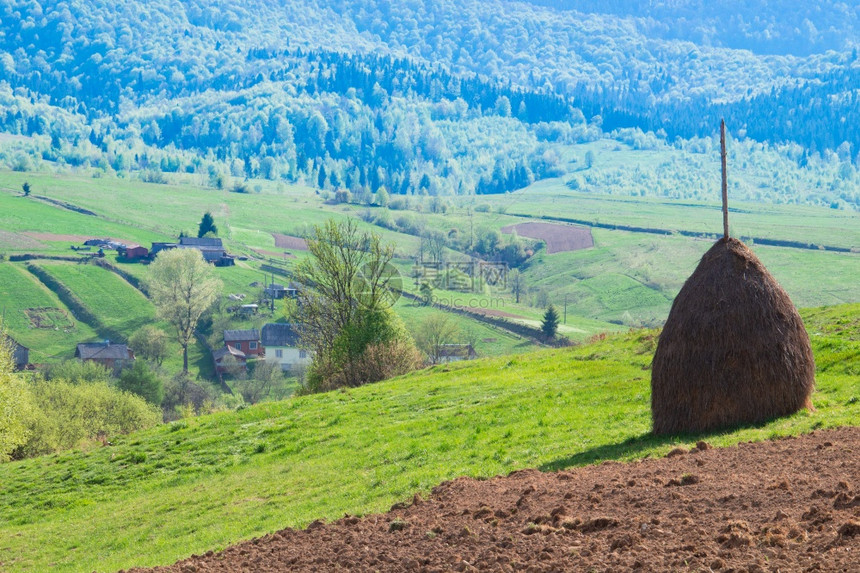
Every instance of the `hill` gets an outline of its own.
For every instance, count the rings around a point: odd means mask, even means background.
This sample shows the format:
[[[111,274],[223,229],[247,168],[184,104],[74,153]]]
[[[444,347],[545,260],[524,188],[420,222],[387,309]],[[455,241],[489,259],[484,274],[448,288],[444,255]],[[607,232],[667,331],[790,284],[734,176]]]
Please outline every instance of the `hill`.
[[[657,332],[637,331],[586,346],[434,367],[400,378],[357,389],[264,404],[229,413],[184,420],[135,435],[111,438],[113,445],[84,452],[72,452],[0,465],[0,510],[5,517],[0,532],[5,540],[0,559],[7,570],[103,570],[172,563],[177,559],[287,527],[302,527],[314,520],[381,511],[420,492],[422,496],[441,481],[461,476],[488,477],[526,468],[556,470],[610,459],[625,460],[662,455],[677,446],[689,447],[701,438],[720,447],[855,423],[859,416],[856,381],[860,343],[856,336],[860,310],[857,304],[802,312],[812,340],[817,366],[816,412],[803,412],[759,426],[701,436],[653,437],[650,433],[648,369]]]
[[[563,179],[549,179],[514,193],[476,197],[393,197],[388,206],[335,202],[304,186],[250,179],[251,193],[235,193],[200,185],[192,175],[169,186],[116,177],[89,178],[78,174],[0,172],[0,225],[0,253],[11,259],[0,263],[0,282],[8,294],[19,293],[6,303],[7,324],[15,338],[34,350],[33,362],[46,364],[71,355],[77,342],[108,338],[122,342],[155,313],[151,303],[137,291],[147,274],[147,265],[120,260],[108,250],[109,268],[94,267],[87,251],[73,251],[88,237],[110,237],[147,246],[153,241],[174,240],[181,232],[193,234],[204,211],[213,213],[229,252],[244,258],[234,267],[215,269],[225,286],[224,299],[204,327],[211,344],[220,345],[217,335],[224,328],[252,328],[283,316],[281,303],[251,319],[226,311],[237,304],[225,297],[230,294],[245,296],[247,302],[263,302],[261,284],[273,279],[288,280],[293,265],[307,255],[301,248],[276,247],[276,236],[300,237],[327,218],[353,217],[397,247],[395,262],[403,278],[404,296],[395,308],[414,330],[432,308],[421,303],[420,281],[432,281],[435,310],[446,313],[481,356],[506,354],[533,347],[535,330],[547,305],[552,302],[566,317],[559,333],[581,342],[597,334],[663,323],[673,298],[706,249],[720,221],[720,211],[714,203],[601,195],[602,183],[573,192]],[[854,251],[860,243],[860,218],[851,212],[809,207],[763,205],[733,201],[732,231],[747,240],[800,307],[860,302],[860,259]],[[521,223],[545,221],[544,229],[575,232],[593,238],[593,247],[580,249],[575,245],[551,252],[540,239],[512,234]],[[616,152],[596,145],[594,172],[612,179]],[[489,285],[471,257],[514,268]],[[191,356],[195,371],[212,376],[207,349],[198,342]],[[446,273],[414,261],[432,261],[441,256]],[[29,198],[18,191],[26,180],[34,190]],[[27,316],[30,308],[44,310],[45,318]],[[442,250],[435,254],[428,250],[432,242]],[[172,353],[167,367],[178,364]]]
[[[253,177],[304,183],[365,196],[385,187],[389,192],[446,196],[505,192],[522,188],[539,179],[575,174],[581,165],[570,164],[570,153],[603,137],[640,149],[694,152],[708,147],[721,117],[726,117],[731,134],[768,163],[781,163],[786,185],[755,199],[857,209],[858,117],[856,7],[815,0],[801,11],[780,9],[781,2],[728,3],[715,12],[698,2],[650,3],[648,8],[619,3],[474,1],[414,2],[397,7],[377,0],[219,3],[217,11],[206,2],[120,1],[110,4],[87,1],[66,5],[8,1],[0,11],[0,97],[6,113],[0,114],[2,161],[11,170],[94,167],[104,172],[130,173],[146,181],[169,182],[179,173],[193,173],[209,185],[227,187]],[[657,185],[641,185],[650,195],[673,196],[657,169]],[[644,166],[626,165],[624,174],[635,179]],[[822,185],[806,186],[809,178],[824,180]]]

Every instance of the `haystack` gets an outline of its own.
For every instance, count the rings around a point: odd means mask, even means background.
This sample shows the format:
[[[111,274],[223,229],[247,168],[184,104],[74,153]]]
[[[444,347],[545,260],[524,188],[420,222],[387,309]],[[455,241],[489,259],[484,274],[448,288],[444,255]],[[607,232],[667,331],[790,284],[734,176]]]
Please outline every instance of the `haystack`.
[[[754,423],[790,414],[804,407],[811,407],[810,396],[814,386],[814,362],[809,339],[801,319],[788,295],[747,246],[737,239],[721,238],[705,255],[676,298],[659,340],[652,366],[652,408],[653,430],[655,434],[706,431],[739,424]]]

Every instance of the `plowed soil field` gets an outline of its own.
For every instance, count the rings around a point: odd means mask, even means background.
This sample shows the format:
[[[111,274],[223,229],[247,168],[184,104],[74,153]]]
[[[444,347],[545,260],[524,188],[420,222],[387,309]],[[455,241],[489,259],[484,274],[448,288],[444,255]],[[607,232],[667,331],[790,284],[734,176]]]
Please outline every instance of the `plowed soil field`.
[[[663,459],[651,459],[629,464],[611,463],[548,474],[531,469],[483,481],[463,478],[440,484],[425,501],[416,495],[413,502],[394,507],[386,515],[346,516],[332,523],[314,522],[304,530],[288,529],[216,552],[193,557],[156,570],[176,572],[267,571],[681,571],[766,572],[827,571],[860,572],[860,428],[844,428],[798,437],[716,450],[702,441],[692,451],[676,450]]]
[[[307,243],[305,239],[277,233],[272,233],[273,239],[274,237],[276,247],[284,249],[301,250],[308,250]]]
[[[501,231],[509,235],[515,230],[519,236],[543,240],[546,244],[547,254],[592,248],[594,243],[590,228],[563,224],[536,222],[529,222],[503,227]]]

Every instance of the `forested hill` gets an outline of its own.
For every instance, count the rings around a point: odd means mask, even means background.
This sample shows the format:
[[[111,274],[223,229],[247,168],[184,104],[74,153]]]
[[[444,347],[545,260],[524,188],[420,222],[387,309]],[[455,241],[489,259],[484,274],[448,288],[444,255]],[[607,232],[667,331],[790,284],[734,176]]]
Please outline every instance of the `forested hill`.
[[[855,4],[812,1],[788,10],[786,2],[727,2],[716,6],[692,0],[642,2],[422,0],[171,1],[83,0],[75,2],[0,0],[0,131],[34,138],[3,143],[2,162],[21,171],[37,166],[40,160],[138,172],[151,181],[178,170],[205,174],[214,185],[233,177],[265,177],[307,181],[326,188],[348,187],[355,193],[375,192],[382,185],[395,192],[442,194],[508,191],[540,178],[567,173],[564,146],[591,141],[617,129],[619,138],[670,142],[712,136],[718,117],[726,117],[734,136],[772,144],[791,144],[791,157],[802,167],[812,154],[830,154],[853,170],[860,164],[860,134],[852,128],[860,119],[858,37],[859,8]],[[855,196],[835,189],[812,202],[857,204]]]

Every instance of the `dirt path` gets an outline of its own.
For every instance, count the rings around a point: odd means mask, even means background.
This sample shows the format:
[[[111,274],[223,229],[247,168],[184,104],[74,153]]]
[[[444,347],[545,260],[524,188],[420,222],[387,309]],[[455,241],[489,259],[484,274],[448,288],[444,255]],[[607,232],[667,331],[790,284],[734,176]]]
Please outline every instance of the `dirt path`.
[[[714,450],[705,444],[689,452],[675,451],[663,459],[650,459],[631,464],[610,463],[549,474],[528,470],[484,481],[462,478],[437,486],[428,500],[416,499],[386,514],[344,518],[332,523],[313,522],[306,530],[286,530],[203,556],[196,556],[157,571],[551,571],[783,571],[860,571],[860,428],[843,428],[800,437]]]

